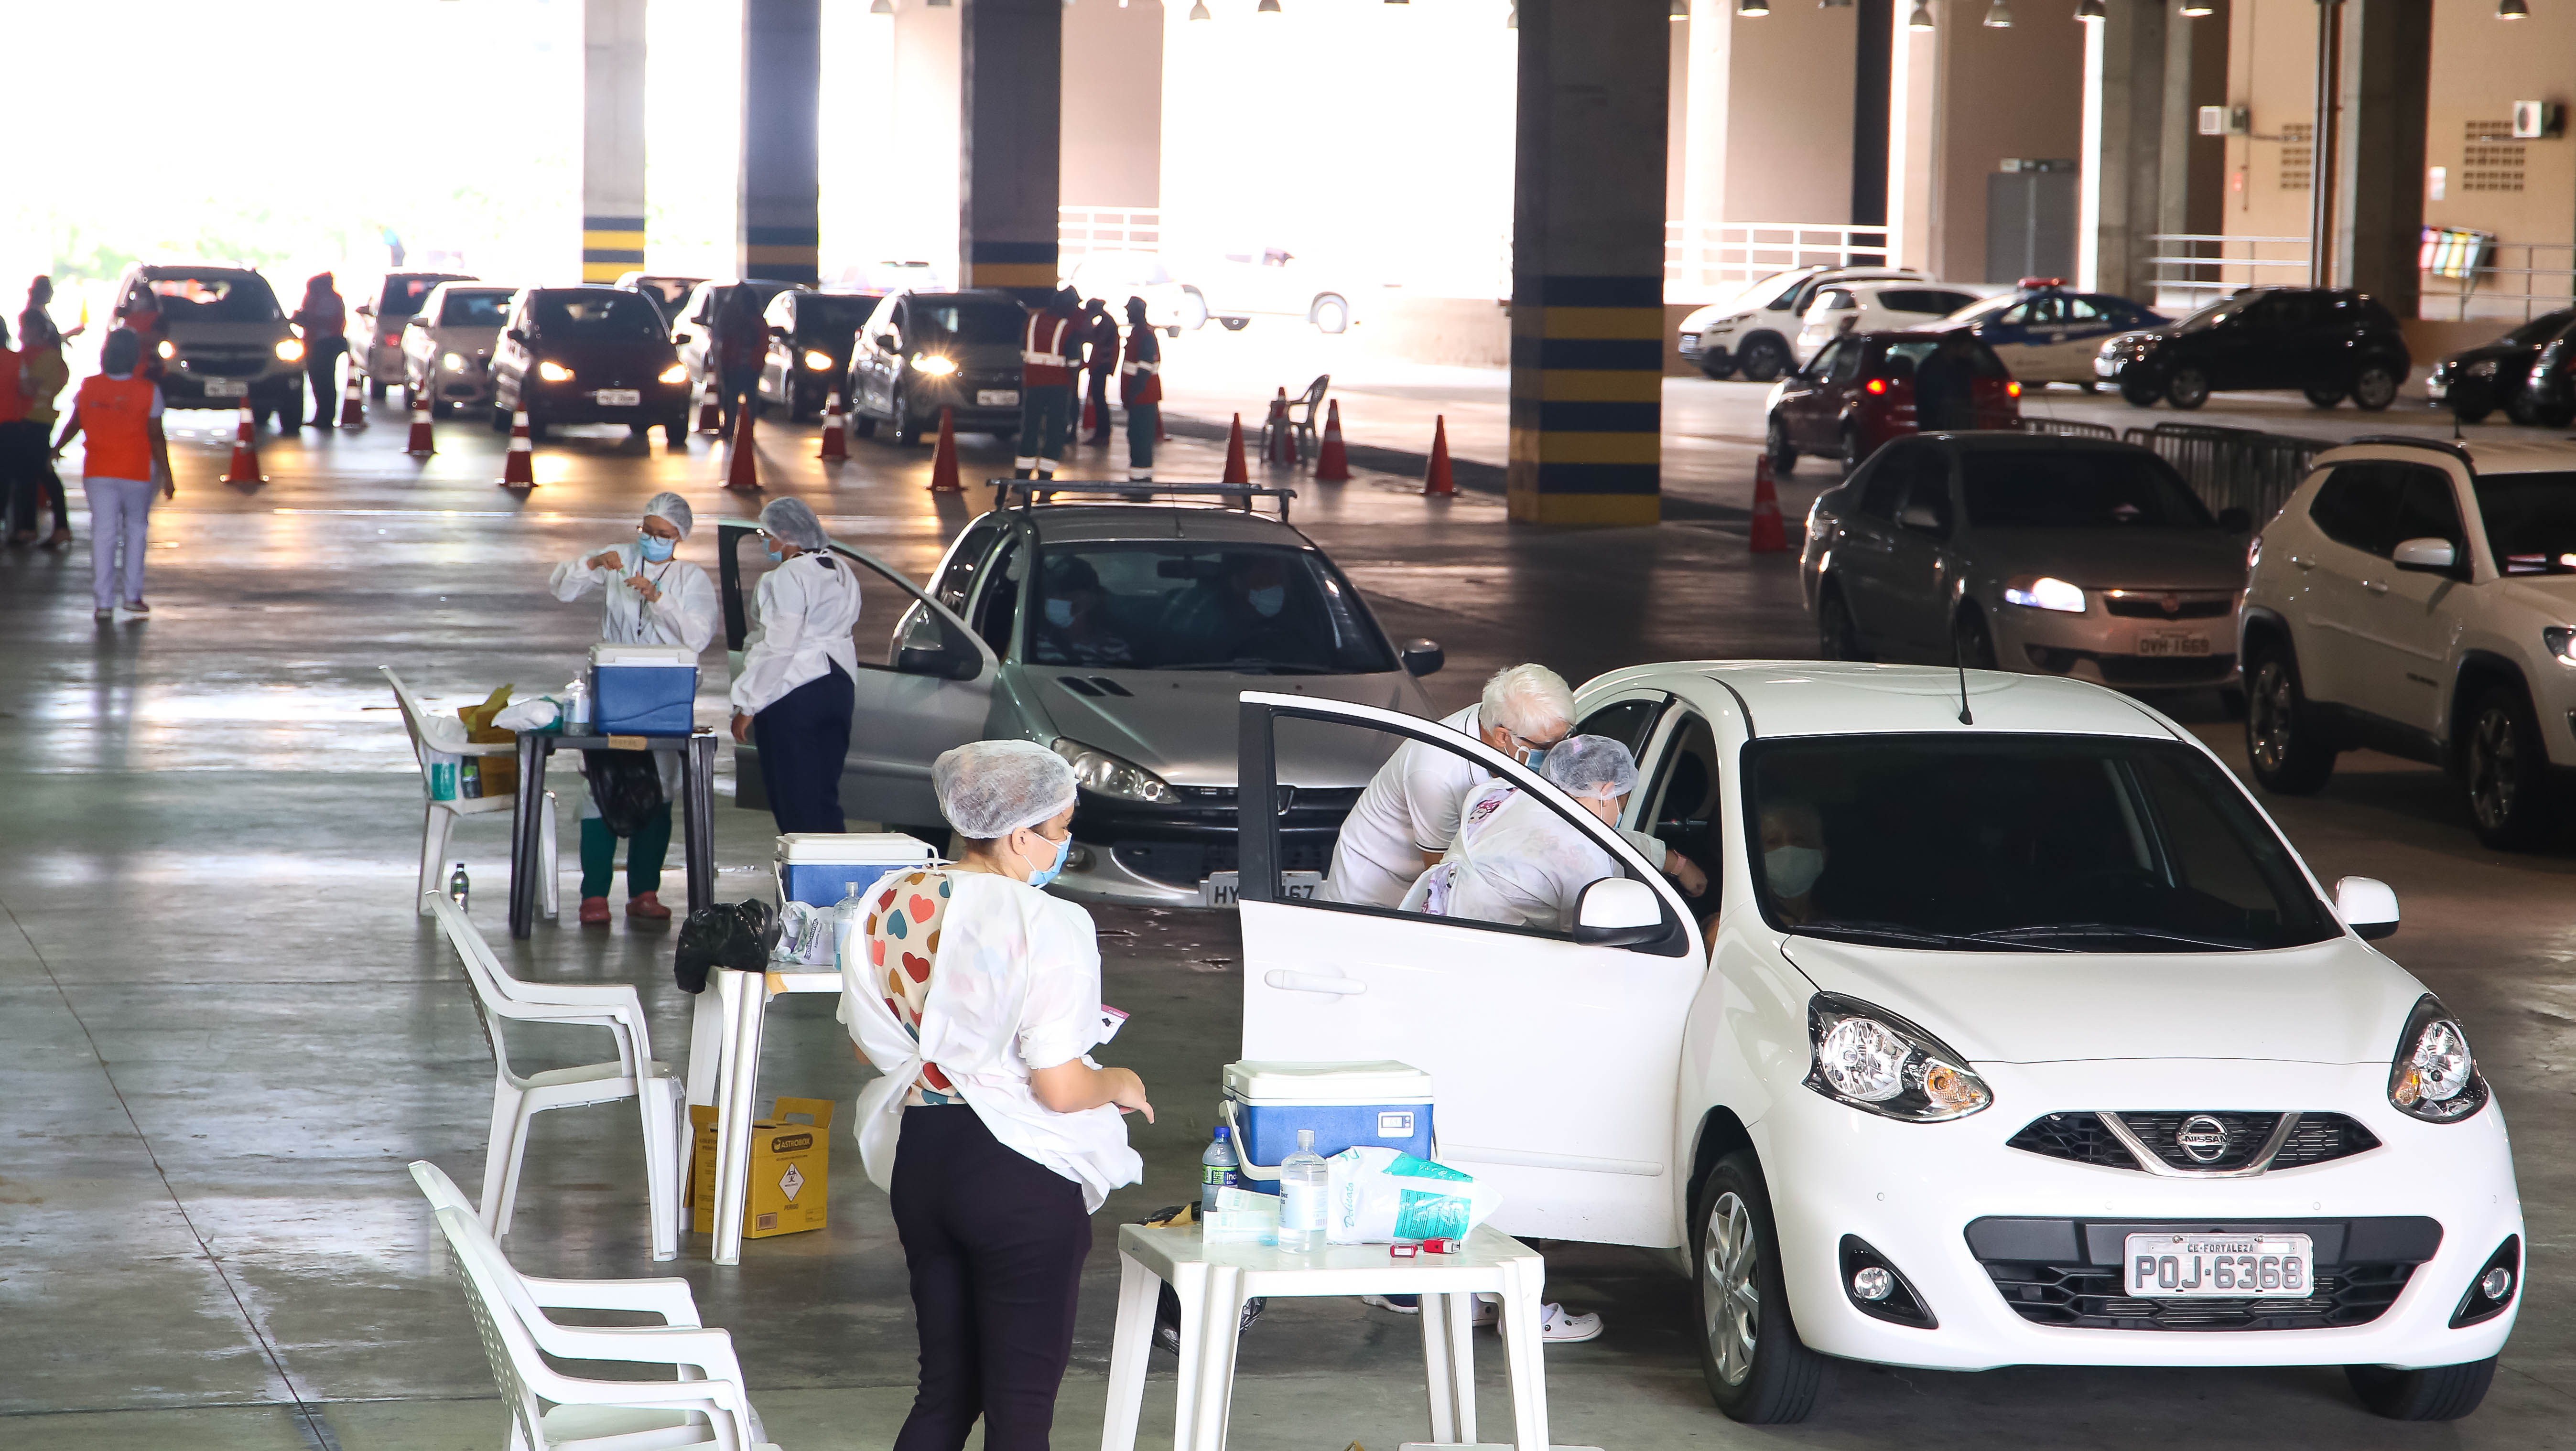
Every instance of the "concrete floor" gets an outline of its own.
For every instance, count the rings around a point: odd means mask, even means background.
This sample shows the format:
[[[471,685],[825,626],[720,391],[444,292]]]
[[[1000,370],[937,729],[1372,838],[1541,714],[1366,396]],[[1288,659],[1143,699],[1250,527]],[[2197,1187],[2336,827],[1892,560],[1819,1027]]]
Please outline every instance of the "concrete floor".
[[[0,861],[0,1090],[14,1128],[0,1180],[0,1447],[499,1448],[506,1422],[405,1162],[427,1156],[471,1188],[479,1180],[492,1068],[462,978],[408,902],[420,811],[416,771],[375,665],[390,664],[445,704],[570,676],[596,620],[541,593],[550,562],[618,538],[650,491],[678,487],[708,516],[736,512],[703,440],[683,456],[583,430],[538,451],[539,488],[524,500],[496,489],[498,440],[474,426],[443,425],[436,459],[406,460],[400,419],[386,409],[367,433],[267,443],[265,489],[219,486],[229,416],[174,414],[182,494],[154,520],[150,621],[92,625],[83,557],[0,551],[0,837],[23,844]],[[1639,1253],[1576,1245],[1552,1250],[1550,1296],[1608,1317],[1603,1339],[1550,1352],[1557,1440],[1590,1445],[2532,1447],[2576,1444],[2567,1270],[2576,1022],[2569,882],[2576,855],[2501,857],[2479,849],[2439,775],[2387,759],[2354,756],[2322,796],[2270,803],[2320,873],[2381,876],[2404,898],[2408,927],[2388,946],[2467,1018],[2521,1143],[2532,1285],[2487,1408],[2456,1426],[2397,1427],[2362,1414],[2332,1371],[1915,1373],[1839,1365],[1812,1423],[1756,1432],[1717,1418],[1699,1385],[1686,1287]],[[1575,677],[1649,658],[1805,654],[1812,636],[1786,559],[1745,555],[1739,527],[1716,515],[1649,529],[1540,533],[1506,526],[1492,496],[1424,503],[1397,478],[1306,488],[1296,518],[1366,589],[1392,632],[1441,638],[1452,664],[1429,684],[1446,710],[1496,665],[1534,656]],[[731,1329],[772,1432],[787,1449],[885,1445],[907,1406],[914,1355],[898,1245],[845,1137],[836,1136],[830,1228],[751,1244],[739,1270],[715,1270],[695,1239],[676,1268],[649,1262],[632,1112],[600,1107],[540,1117],[511,1252],[531,1273],[688,1276],[708,1322]],[[1232,919],[1194,912],[1101,911],[1109,997],[1136,1015],[1111,1058],[1145,1067],[1163,1122],[1130,1125],[1149,1172],[1103,1212],[1060,1422],[1063,1445],[1087,1445],[1103,1401],[1116,1224],[1188,1195],[1239,1009]],[[1388,1447],[1422,1433],[1414,1323],[1346,1301],[1277,1304],[1244,1344],[1234,1443],[1247,1449]],[[928,456],[866,441],[832,478],[813,462],[810,430],[763,429],[771,489],[808,497],[843,537],[922,572],[965,512],[921,492]],[[523,974],[640,986],[666,1059],[684,1050],[687,1001],[669,981],[667,931],[546,926],[516,946],[499,929],[507,860],[498,824],[465,825],[455,846],[476,881],[476,915]],[[775,1011],[764,1089],[849,1100],[861,1080],[825,999],[788,1000]],[[720,894],[763,890],[769,824],[719,799]],[[523,1067],[584,1061],[598,1034],[513,1038]],[[1757,434],[1738,418],[1744,385],[1709,385],[1714,432]],[[2238,748],[2212,702],[2181,702],[2225,753]],[[1007,444],[968,439],[969,478],[1006,465]],[[1183,441],[1164,472],[1216,471],[1212,447]],[[1148,1446],[1168,1413],[1168,1373],[1148,1395]],[[721,719],[722,668],[710,669],[700,719]],[[1508,1411],[1489,1383],[1482,1413],[1498,1432]]]

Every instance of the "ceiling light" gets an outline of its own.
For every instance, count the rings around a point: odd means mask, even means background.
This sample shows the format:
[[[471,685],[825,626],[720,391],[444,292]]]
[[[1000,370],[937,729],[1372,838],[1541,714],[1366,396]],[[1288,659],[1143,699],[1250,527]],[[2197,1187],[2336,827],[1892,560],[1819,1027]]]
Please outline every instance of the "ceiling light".
[[[2003,0],[1993,0],[1981,23],[1988,28],[2011,28],[2013,22],[2011,12]]]
[[[2107,19],[2106,9],[2103,0],[2080,0],[2073,17],[2080,22],[2102,21]]]
[[[1916,0],[1906,23],[1910,29],[1918,31],[1932,31],[1936,26],[1926,0]]]
[[[1192,6],[1187,19],[1193,21],[1205,21],[1211,19],[1211,15],[1203,0],[1198,0]]]
[[[1256,9],[1256,13],[1263,14],[1281,14],[1282,12],[1279,0],[1261,0]]]
[[[2505,20],[2514,20],[2527,19],[2529,14],[2525,0],[2499,0],[2496,19]]]
[[[890,15],[894,13],[893,6],[890,0],[873,0],[869,10],[870,15]]]
[[[1854,4],[1854,0],[1818,0],[1818,8],[1822,9],[1833,8],[1849,8]]]
[[[1769,0],[1739,0],[1736,14],[1745,17],[1757,17],[1770,15]]]
[[[2214,13],[2214,5],[2211,0],[2184,0],[2177,8],[2181,15],[2191,18],[2203,18]]]
[[[1508,5],[1505,23],[1506,29],[1517,30],[1517,4],[1515,0]]]
[[[1668,11],[1668,19],[1675,21],[1682,21],[1689,18],[1689,0],[1671,0]]]

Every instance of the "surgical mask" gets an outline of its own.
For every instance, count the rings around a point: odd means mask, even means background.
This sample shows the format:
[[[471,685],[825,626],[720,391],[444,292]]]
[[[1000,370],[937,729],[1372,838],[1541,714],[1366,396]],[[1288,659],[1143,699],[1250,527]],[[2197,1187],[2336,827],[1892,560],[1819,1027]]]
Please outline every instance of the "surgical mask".
[[[1048,866],[1033,873],[1028,880],[1028,885],[1041,889],[1057,879],[1064,867],[1069,856],[1071,839],[1068,831],[1067,837],[1054,843],[1056,853]]]
[[[1767,850],[1764,855],[1766,880],[1776,894],[1786,898],[1805,895],[1819,878],[1825,864],[1826,854],[1822,849],[1797,846],[1783,846]]]
[[[650,534],[639,530],[638,537],[642,557],[649,562],[660,563],[672,559],[678,541]]]
[[[764,548],[768,558],[773,564],[783,563],[786,557],[774,542],[764,539]]]
[[[1058,628],[1068,628],[1073,620],[1073,608],[1069,599],[1051,598],[1044,601],[1043,612],[1047,623]]]
[[[1278,615],[1284,607],[1286,590],[1284,585],[1250,590],[1247,595],[1247,601],[1254,612],[1266,618]]]

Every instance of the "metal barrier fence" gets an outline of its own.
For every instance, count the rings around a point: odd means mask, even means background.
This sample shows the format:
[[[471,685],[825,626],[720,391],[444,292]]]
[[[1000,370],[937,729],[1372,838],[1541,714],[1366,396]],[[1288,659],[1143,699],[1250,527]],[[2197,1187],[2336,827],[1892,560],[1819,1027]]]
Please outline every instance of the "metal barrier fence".
[[[2337,445],[2330,440],[2271,434],[2256,430],[2172,422],[2118,432],[2106,425],[2050,418],[2023,418],[2022,430],[2035,434],[2121,441],[2150,449],[2172,465],[2212,511],[2245,508],[2258,528],[2268,521],[2309,472],[2316,454]]]
[[[2060,419],[2024,417],[2021,422],[2023,431],[2036,434],[2116,441],[2120,439],[2119,431],[2107,425]]]

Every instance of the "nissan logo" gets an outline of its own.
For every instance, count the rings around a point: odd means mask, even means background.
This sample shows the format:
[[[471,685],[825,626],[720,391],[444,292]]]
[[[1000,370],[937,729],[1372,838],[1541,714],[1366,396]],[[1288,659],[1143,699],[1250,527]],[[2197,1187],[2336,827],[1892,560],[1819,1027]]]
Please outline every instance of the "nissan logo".
[[[2228,1150],[2230,1135],[2225,1125],[2209,1115],[2196,1115],[2184,1121],[2176,1133],[2175,1141],[2185,1154],[2198,1164],[2213,1164]]]

